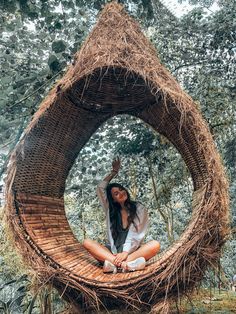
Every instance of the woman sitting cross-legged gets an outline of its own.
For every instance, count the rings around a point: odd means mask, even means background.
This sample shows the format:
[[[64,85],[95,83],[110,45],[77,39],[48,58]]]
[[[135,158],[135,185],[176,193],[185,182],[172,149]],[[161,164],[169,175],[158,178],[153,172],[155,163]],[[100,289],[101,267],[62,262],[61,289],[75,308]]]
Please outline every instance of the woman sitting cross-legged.
[[[117,183],[109,183],[115,175],[119,172],[120,166],[120,159],[115,159],[112,164],[112,170],[110,174],[105,177],[103,181],[100,182],[97,188],[97,195],[106,214],[107,234],[109,244],[104,246],[90,239],[85,239],[83,243],[84,247],[89,251],[91,255],[99,261],[104,263],[103,268],[104,273],[110,272],[117,273],[117,268],[121,268],[124,271],[130,271],[141,270],[145,268],[146,261],[156,255],[160,249],[160,245],[158,241],[153,240],[145,244],[141,245],[148,227],[148,214],[146,209],[141,203],[130,200],[129,192],[121,185]]]

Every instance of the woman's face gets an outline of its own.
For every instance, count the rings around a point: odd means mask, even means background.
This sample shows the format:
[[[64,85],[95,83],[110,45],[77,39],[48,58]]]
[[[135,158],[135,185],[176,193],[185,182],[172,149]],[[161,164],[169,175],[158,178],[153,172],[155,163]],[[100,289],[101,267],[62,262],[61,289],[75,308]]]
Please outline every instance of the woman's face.
[[[111,194],[114,201],[115,202],[119,203],[120,204],[124,204],[124,203],[127,199],[128,198],[128,194],[127,194],[126,190],[118,187],[113,187],[111,190]]]

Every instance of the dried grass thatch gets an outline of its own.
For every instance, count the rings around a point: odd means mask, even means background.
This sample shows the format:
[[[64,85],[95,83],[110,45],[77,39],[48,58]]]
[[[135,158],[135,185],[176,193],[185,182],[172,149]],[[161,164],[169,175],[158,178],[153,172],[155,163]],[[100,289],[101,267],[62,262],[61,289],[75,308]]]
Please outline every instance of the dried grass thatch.
[[[71,302],[77,305],[81,304],[111,308],[123,305],[134,308],[151,308],[168,312],[170,302],[191,291],[198,285],[208,267],[215,267],[220,256],[222,246],[228,233],[228,206],[227,181],[210,132],[200,113],[190,97],[183,92],[178,84],[157,58],[155,49],[142,33],[138,24],[125,13],[122,6],[116,3],[110,3],[104,8],[96,25],[81,49],[75,56],[75,62],[52,90],[39,109],[12,155],[9,167],[7,182],[7,217],[15,238],[15,242],[26,261],[33,270],[41,283],[50,282]],[[77,241],[71,231],[65,215],[63,195],[67,175],[82,147],[101,124],[109,118],[119,113],[128,113],[138,117],[150,125],[158,132],[168,138],[181,154],[191,174],[194,186],[193,201],[193,212],[191,221],[179,240],[143,271],[126,274],[109,275],[103,273],[97,262],[91,258]]]

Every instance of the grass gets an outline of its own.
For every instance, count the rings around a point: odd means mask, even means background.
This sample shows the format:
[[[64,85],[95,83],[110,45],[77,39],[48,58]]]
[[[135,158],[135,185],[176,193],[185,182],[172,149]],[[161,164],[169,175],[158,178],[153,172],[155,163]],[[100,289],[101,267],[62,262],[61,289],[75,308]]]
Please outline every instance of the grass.
[[[191,301],[184,300],[178,305],[179,313],[176,308],[172,313],[189,314],[201,314],[205,313],[210,314],[227,314],[236,313],[236,292],[223,290],[219,291],[206,289],[202,289],[196,294],[192,296]]]

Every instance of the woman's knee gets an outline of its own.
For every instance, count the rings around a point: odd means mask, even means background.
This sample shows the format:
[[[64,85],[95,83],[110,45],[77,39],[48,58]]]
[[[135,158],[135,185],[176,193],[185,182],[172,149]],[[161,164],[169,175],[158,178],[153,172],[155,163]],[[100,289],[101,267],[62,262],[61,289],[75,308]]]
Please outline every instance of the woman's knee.
[[[83,243],[81,244],[87,249],[91,248],[92,244],[93,244],[93,240],[89,239],[84,239]]]
[[[150,243],[151,249],[154,254],[157,254],[160,250],[160,243],[158,241],[154,240],[150,241]]]

